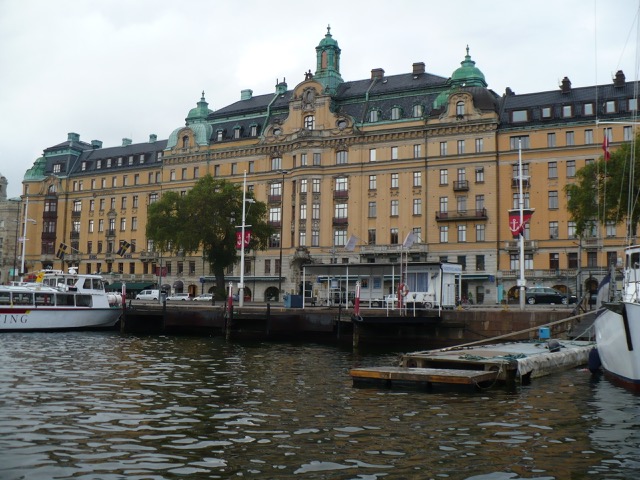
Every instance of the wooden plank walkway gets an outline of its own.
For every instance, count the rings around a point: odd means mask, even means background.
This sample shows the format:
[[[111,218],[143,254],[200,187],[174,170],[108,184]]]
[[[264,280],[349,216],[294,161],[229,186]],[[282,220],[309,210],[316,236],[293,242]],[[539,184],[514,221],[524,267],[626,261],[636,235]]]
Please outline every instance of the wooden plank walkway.
[[[356,368],[350,370],[350,374],[354,381],[365,380],[386,381],[391,383],[396,382],[415,382],[456,384],[469,385],[476,385],[483,382],[494,381],[498,378],[498,371],[492,371],[452,369],[426,368],[384,367],[374,367],[370,368]]]

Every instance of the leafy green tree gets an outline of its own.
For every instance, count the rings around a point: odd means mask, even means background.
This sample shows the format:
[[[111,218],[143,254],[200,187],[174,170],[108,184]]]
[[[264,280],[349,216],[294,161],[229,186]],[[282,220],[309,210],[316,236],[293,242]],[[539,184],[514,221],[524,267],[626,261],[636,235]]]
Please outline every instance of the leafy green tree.
[[[164,193],[160,200],[149,206],[146,232],[147,238],[152,239],[160,251],[175,253],[182,251],[187,255],[202,251],[205,260],[210,266],[216,278],[217,291],[223,298],[225,294],[224,270],[229,266],[237,262],[239,258],[239,251],[236,247],[236,226],[242,224],[242,185],[223,180],[214,179],[210,174],[200,179],[186,195],[182,196],[172,191]],[[268,244],[269,237],[273,234],[273,229],[266,222],[266,203],[254,201],[252,192],[248,192],[246,198],[254,203],[247,202],[245,225],[251,225],[251,241],[248,249],[264,249]]]
[[[611,222],[619,224],[624,222],[628,224],[628,236],[635,237],[637,224],[640,219],[640,207],[638,203],[638,195],[640,191],[640,166],[638,162],[640,151],[638,141],[630,143],[625,143],[612,153],[608,161],[602,158],[585,166],[576,173],[576,182],[565,187],[565,191],[568,197],[567,208],[572,218],[576,223],[576,235],[581,236],[598,222],[604,223]],[[629,183],[630,175],[633,175],[633,182]]]

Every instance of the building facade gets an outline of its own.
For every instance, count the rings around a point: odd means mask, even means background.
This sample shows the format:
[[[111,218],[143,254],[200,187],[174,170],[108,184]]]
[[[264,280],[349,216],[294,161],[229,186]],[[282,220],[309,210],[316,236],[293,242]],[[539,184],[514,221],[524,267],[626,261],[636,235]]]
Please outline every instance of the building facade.
[[[21,245],[18,241],[21,232],[20,211],[20,207],[21,203],[20,198],[7,198],[7,192],[8,180],[0,174],[0,283],[5,284],[16,279],[20,262],[18,255],[21,255]]]
[[[243,90],[238,101],[212,112],[204,96],[165,141],[151,135],[148,142],[134,144],[126,138],[119,147],[103,148],[100,141],[84,142],[73,132],[64,143],[46,149],[25,176],[23,198],[29,197],[29,216],[37,221],[28,225],[27,266],[31,269],[77,265],[82,271],[107,273],[114,282],[124,281],[140,288],[155,283],[195,294],[212,288],[213,277],[201,256],[162,256],[145,236],[147,206],[167,191],[187,192],[203,174],[239,182],[247,175],[247,188],[268,205],[268,220],[276,232],[266,250],[246,252],[244,286],[254,300],[274,299],[281,283],[284,292],[297,292],[300,279],[299,265],[309,260],[326,263],[397,263],[405,253],[410,261],[448,261],[463,264],[463,291],[483,303],[498,303],[517,293],[516,284],[520,258],[508,222],[508,210],[518,206],[517,168],[520,157],[526,179],[522,193],[526,207],[536,210],[525,231],[525,263],[527,281],[579,292],[591,289],[608,265],[619,257],[625,240],[621,226],[595,229],[589,237],[578,238],[565,207],[564,185],[573,181],[578,169],[601,156],[603,135],[607,135],[612,147],[633,137],[633,127],[618,123],[598,127],[597,121],[625,121],[635,116],[634,85],[620,71],[611,84],[573,89],[567,77],[558,90],[518,95],[508,89],[502,96],[492,91],[467,50],[460,66],[447,77],[427,73],[424,62],[413,63],[408,73],[387,76],[382,68],[372,68],[370,78],[346,82],[339,71],[341,50],[329,30],[315,49],[316,68],[290,89],[285,80],[277,82],[274,92],[255,96],[251,90]],[[227,281],[239,281],[239,265],[228,271]]]

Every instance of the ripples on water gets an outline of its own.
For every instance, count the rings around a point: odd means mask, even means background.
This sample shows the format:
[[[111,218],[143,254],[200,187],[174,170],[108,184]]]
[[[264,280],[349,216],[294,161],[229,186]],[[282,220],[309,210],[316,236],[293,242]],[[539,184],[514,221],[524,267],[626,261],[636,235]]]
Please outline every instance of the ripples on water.
[[[323,479],[524,479],[635,478],[640,467],[639,398],[604,381],[592,382],[587,371],[572,371],[533,381],[533,385],[511,393],[498,389],[482,392],[439,390],[429,392],[352,388],[348,370],[353,366],[395,364],[395,354],[356,355],[332,346],[277,344],[230,344],[219,338],[153,337],[122,336],[116,333],[7,333],[0,335],[0,479],[208,479],[212,478]]]

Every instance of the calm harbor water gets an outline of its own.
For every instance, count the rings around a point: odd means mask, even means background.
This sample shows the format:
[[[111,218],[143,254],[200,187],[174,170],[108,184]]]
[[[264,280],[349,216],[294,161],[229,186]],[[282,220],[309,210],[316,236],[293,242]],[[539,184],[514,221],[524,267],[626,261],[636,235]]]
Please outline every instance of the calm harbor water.
[[[122,335],[114,332],[86,333],[3,333],[0,337],[0,479],[225,479],[229,478],[310,479],[604,479],[638,478],[640,467],[640,398],[603,380],[593,381],[587,371],[574,370],[534,381],[532,385],[509,392],[500,388],[479,392],[439,389],[429,392],[353,388],[348,372],[351,367],[395,364],[395,352],[356,355],[335,346],[273,343],[237,344],[214,338]]]

